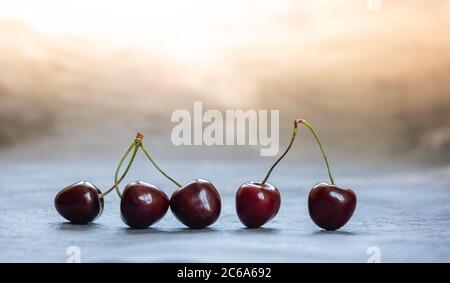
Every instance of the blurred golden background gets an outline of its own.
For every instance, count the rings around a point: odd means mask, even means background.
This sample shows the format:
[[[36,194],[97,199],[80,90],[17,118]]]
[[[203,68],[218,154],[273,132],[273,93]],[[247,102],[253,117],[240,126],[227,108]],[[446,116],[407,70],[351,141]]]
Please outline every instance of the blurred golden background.
[[[225,156],[258,157],[258,148],[220,147],[176,147],[170,144],[170,116],[173,110],[182,108],[192,111],[192,101],[202,101],[207,109],[279,109],[283,128],[280,143],[285,146],[290,132],[291,120],[302,117],[314,122],[334,158],[377,161],[404,160],[418,162],[445,163],[450,160],[450,7],[450,1],[399,0],[382,2],[380,11],[370,11],[365,0],[337,1],[234,1],[179,0],[159,1],[17,1],[0,1],[0,157],[34,156],[104,154],[106,148],[118,156],[136,130],[143,130],[154,148],[164,150],[172,157],[193,154],[208,155],[212,153]],[[310,137],[301,141],[307,149],[316,146]]]

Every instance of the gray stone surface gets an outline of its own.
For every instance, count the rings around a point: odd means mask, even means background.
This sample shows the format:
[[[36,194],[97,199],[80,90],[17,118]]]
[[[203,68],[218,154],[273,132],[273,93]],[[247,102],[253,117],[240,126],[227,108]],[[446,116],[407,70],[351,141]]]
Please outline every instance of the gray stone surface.
[[[115,193],[108,196],[103,216],[94,223],[83,226],[68,224],[56,212],[53,206],[53,198],[59,189],[81,179],[90,181],[102,188],[109,185],[116,162],[59,160],[7,162],[3,159],[0,163],[0,262],[65,262],[68,257],[66,250],[68,246],[75,245],[80,246],[82,262],[171,262],[175,261],[214,262],[365,262],[369,256],[366,252],[369,246],[379,246],[381,253],[381,260],[385,262],[450,262],[450,167],[420,167],[364,168],[358,165],[343,167],[335,172],[337,181],[340,185],[353,188],[357,193],[359,202],[353,218],[342,230],[334,232],[321,231],[310,220],[307,213],[306,200],[309,189],[316,181],[326,180],[325,169],[283,163],[270,181],[282,191],[282,207],[277,217],[262,229],[245,229],[237,219],[234,208],[234,191],[244,181],[260,179],[267,168],[255,162],[244,163],[225,161],[162,162],[162,166],[183,183],[199,176],[211,180],[222,193],[223,209],[220,219],[207,230],[190,230],[183,227],[170,212],[152,228],[141,230],[129,230],[122,222],[119,215],[119,202]],[[163,188],[169,195],[174,186],[161,178],[142,160],[138,160],[140,167],[133,169],[127,181],[140,178]]]

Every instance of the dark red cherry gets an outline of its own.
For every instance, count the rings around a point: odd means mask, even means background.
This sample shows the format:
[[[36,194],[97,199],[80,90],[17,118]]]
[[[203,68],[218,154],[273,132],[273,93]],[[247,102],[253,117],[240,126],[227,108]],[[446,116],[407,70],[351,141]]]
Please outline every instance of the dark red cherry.
[[[348,222],[356,208],[357,200],[355,193],[349,189],[342,188],[322,182],[314,186],[309,195],[308,202],[309,214],[313,221],[320,227],[326,230],[335,230],[340,228]]]
[[[102,214],[104,206],[104,200],[98,196],[102,193],[97,187],[90,183],[85,181],[80,181],[65,188],[58,192],[54,201],[55,207],[59,214],[71,222],[77,224],[86,224],[95,220]]]
[[[140,181],[129,183],[125,188],[122,195],[120,207],[121,209],[121,217],[124,223],[133,228],[145,228],[152,225],[161,219],[166,213],[169,207],[169,199],[163,191],[153,185]]]
[[[198,229],[204,228],[214,223],[219,217],[221,210],[221,201],[220,196],[213,184],[206,180],[198,179],[187,184],[180,188],[172,194],[170,201],[170,207],[176,218],[188,227]]]
[[[265,224],[276,216],[280,207],[281,199],[279,191],[273,186],[267,183],[265,183],[263,187],[261,183],[253,182],[249,182],[240,186],[236,194],[236,209],[238,217],[243,224],[250,228],[256,228]]]

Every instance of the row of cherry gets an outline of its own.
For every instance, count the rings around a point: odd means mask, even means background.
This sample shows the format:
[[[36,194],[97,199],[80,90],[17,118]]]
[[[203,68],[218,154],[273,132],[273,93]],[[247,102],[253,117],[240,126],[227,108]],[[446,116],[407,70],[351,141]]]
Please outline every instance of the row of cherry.
[[[95,220],[102,214],[105,196],[115,189],[120,199],[121,217],[125,224],[133,228],[145,228],[154,224],[165,215],[169,207],[178,220],[188,227],[198,229],[204,228],[214,223],[219,217],[221,210],[221,199],[217,190],[211,182],[202,179],[198,179],[183,186],[168,175],[160,168],[151,156],[143,143],[143,135],[139,132],[136,137],[118,164],[115,174],[113,186],[103,193],[95,186],[88,182],[81,181],[67,187],[58,192],[54,201],[56,209],[63,217],[75,224],[86,224]],[[298,125],[304,125],[309,129],[315,138],[321,150],[328,172],[331,184],[321,183],[314,186],[309,194],[308,203],[309,214],[314,222],[320,227],[327,230],[336,230],[346,224],[353,214],[357,202],[355,193],[351,189],[340,188],[335,185],[327,157],[316,131],[308,121],[298,118],[294,123],[293,133],[289,144],[285,151],[272,166],[262,182],[249,182],[240,186],[236,194],[236,211],[241,222],[249,228],[256,228],[263,225],[275,217],[280,207],[281,199],[278,189],[266,182],[272,171],[288,152],[292,146],[298,131]],[[129,183],[121,193],[119,185],[127,174],[134,160],[140,148],[159,172],[175,184],[178,188],[169,199],[165,193],[155,186],[141,181]],[[131,152],[131,157],[124,171],[119,178],[119,172]]]

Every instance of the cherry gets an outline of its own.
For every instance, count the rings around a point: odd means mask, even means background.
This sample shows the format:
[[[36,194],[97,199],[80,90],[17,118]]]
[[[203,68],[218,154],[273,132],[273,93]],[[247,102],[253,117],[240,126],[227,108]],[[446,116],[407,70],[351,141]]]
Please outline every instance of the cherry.
[[[271,167],[262,182],[249,182],[240,186],[236,194],[236,212],[241,222],[249,228],[257,228],[265,224],[276,216],[280,208],[281,198],[279,191],[274,186],[267,183],[267,181],[275,167],[286,155],[292,146],[298,131],[296,122],[294,123],[295,127],[289,144],[287,148],[284,152]]]
[[[352,190],[341,188],[335,185],[334,179],[332,175],[328,159],[318,135],[312,125],[307,121],[303,119],[299,119],[294,122],[295,126],[298,124],[303,124],[311,131],[318,144],[325,162],[331,184],[324,183],[320,183],[314,186],[310,192],[308,199],[308,206],[309,214],[314,223],[325,230],[335,230],[340,228],[348,222],[352,215],[356,207],[357,200],[356,195]]]
[[[116,173],[115,182],[113,186],[103,193],[95,186],[90,183],[85,181],[81,181],[71,185],[59,191],[54,200],[55,207],[59,214],[71,222],[77,224],[86,224],[95,220],[102,214],[104,206],[104,197],[115,188],[123,179],[127,173],[135,157],[137,148],[136,143],[141,135],[138,133],[136,140],[132,143],[120,162]],[[119,179],[117,175],[120,167],[133,148],[135,149],[132,157],[123,175]]]
[[[309,214],[314,223],[325,230],[337,230],[346,224],[351,217],[355,209],[357,201],[355,193],[352,190],[339,187],[322,182],[313,187],[309,195],[308,202]]]
[[[279,210],[281,199],[279,191],[273,186],[267,183],[265,184],[254,182],[249,182],[240,186],[236,194],[236,209],[238,217],[243,224],[250,228],[256,228],[261,226],[275,217]]]
[[[136,155],[138,150],[142,148],[151,159],[142,143],[143,139],[143,133],[137,133],[136,137],[130,148],[125,154],[121,160],[116,170],[114,178],[114,186],[118,195],[121,200],[121,217],[124,223],[133,228],[145,228],[159,221],[166,213],[169,207],[169,199],[165,193],[155,186],[142,181],[137,181],[129,183],[121,193],[118,185],[128,171]],[[119,172],[124,161],[132,148],[133,150],[133,154],[123,176],[119,180]]]
[[[125,224],[133,228],[145,228],[152,225],[161,219],[166,213],[169,207],[169,199],[163,191],[153,185],[140,181],[128,183],[123,192],[120,205],[121,211],[121,217]]]
[[[199,229],[204,228],[214,223],[219,217],[221,210],[221,201],[220,196],[213,184],[208,181],[202,179],[198,179],[183,186],[173,193],[170,200],[170,208],[178,220],[190,228]]]
[[[85,181],[80,181],[69,186],[59,191],[54,200],[55,207],[59,214],[74,224],[86,224],[95,220],[101,215],[104,207],[104,202],[103,198],[100,198],[101,191],[97,187],[90,183]]]

